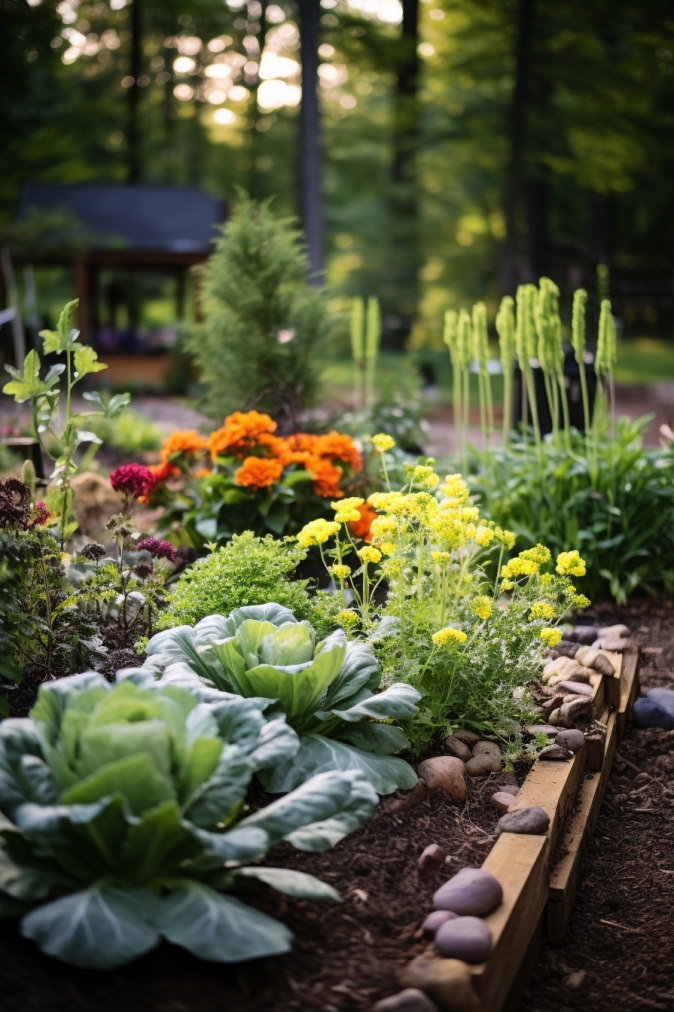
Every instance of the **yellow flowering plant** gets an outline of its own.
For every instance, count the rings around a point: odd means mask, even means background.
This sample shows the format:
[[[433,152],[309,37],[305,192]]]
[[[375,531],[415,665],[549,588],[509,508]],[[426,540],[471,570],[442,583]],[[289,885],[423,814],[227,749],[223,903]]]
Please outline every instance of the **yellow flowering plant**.
[[[372,494],[366,502],[377,514],[370,527],[371,544],[361,547],[339,516],[361,504],[361,500],[334,502],[335,522],[314,521],[298,533],[300,544],[317,544],[326,566],[342,594],[345,611],[340,622],[350,637],[365,637],[373,642],[388,682],[407,681],[423,694],[418,713],[404,727],[417,754],[432,740],[462,725],[493,734],[510,743],[513,756],[519,749],[522,723],[533,719],[531,697],[524,687],[538,670],[543,651],[561,638],[557,625],[570,608],[589,603],[570,581],[584,574],[585,566],[577,551],[565,552],[554,559],[543,544],[511,556],[516,536],[483,517],[470,499],[468,487],[460,474],[447,475],[443,482],[433,469],[433,459],[407,467],[405,486]],[[346,565],[356,557],[361,567]]]

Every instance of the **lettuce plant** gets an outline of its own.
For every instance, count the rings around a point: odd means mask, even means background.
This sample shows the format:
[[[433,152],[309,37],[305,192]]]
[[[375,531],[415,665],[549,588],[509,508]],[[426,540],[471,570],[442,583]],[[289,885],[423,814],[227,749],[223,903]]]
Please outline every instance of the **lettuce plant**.
[[[348,642],[345,633],[339,629],[317,645],[314,631],[308,622],[298,622],[292,612],[276,603],[235,609],[228,617],[213,615],[191,627],[183,626],[160,632],[148,644],[149,665],[171,683],[191,685],[195,678],[246,698],[262,697],[274,703],[274,712],[280,710],[300,736],[300,748],[292,758],[276,763],[272,771],[261,771],[260,778],[270,792],[290,791],[314,774],[330,770],[360,770],[380,794],[414,786],[417,776],[407,762],[392,755],[410,744],[400,728],[380,721],[412,718],[420,695],[412,686],[400,683],[377,692],[381,681],[381,668],[370,643]]]
[[[243,818],[246,790],[253,774],[289,760],[298,748],[298,739],[281,714],[266,719],[267,700],[246,699],[209,690],[192,693],[136,670],[113,685],[91,671],[42,685],[30,719],[5,719],[0,728],[0,915],[22,917],[20,930],[47,954],[81,967],[107,969],[122,965],[152,949],[162,937],[212,962],[233,962],[288,951],[293,936],[283,924],[225,893],[257,880],[290,895],[332,902],[340,900],[334,888],[309,875],[279,868],[250,866],[282,839],[305,851],[323,851],[370,817],[378,797],[358,771],[325,773],[305,782],[300,789]]]

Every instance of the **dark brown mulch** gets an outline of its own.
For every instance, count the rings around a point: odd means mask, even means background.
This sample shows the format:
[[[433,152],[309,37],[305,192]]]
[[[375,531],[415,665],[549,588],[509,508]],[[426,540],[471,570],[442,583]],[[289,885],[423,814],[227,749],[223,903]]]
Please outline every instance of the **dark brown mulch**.
[[[564,945],[545,945],[521,1005],[522,1012],[565,1012],[576,1009],[610,1012],[674,1008],[674,732],[630,728],[620,744],[596,829],[582,862],[578,896]],[[674,611],[670,604],[642,602],[620,608],[605,606],[593,613],[601,621],[625,621],[643,650],[642,687],[674,687]]]
[[[0,990],[3,1012],[74,1012],[78,1009],[135,1012],[157,1009],[166,1012],[263,1012],[338,1012],[342,1009],[368,1009],[373,1002],[396,991],[396,972],[428,944],[416,936],[423,916],[430,910],[432,893],[454,872],[465,866],[480,866],[493,844],[497,815],[488,803],[498,776],[472,783],[472,796],[465,807],[456,806],[435,795],[410,812],[387,814],[390,799],[383,801],[373,820],[325,854],[304,854],[285,844],[271,850],[269,863],[314,873],[339,889],[345,901],[339,905],[323,905],[264,893],[248,901],[287,923],[297,936],[291,954],[229,967],[200,961],[168,943],[126,968],[108,974],[76,970],[41,955],[32,943],[22,940],[14,923],[0,924]],[[426,845],[438,842],[452,857],[441,871],[420,873],[416,861]]]

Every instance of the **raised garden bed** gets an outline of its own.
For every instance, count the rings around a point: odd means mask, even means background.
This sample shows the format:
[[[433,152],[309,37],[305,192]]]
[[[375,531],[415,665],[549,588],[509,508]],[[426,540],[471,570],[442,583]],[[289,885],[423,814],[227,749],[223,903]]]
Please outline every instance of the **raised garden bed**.
[[[594,679],[594,697],[607,729],[603,739],[577,753],[569,762],[537,762],[522,784],[514,809],[538,804],[548,812],[552,823],[548,836],[502,834],[494,843],[497,815],[489,801],[502,774],[472,780],[468,804],[459,809],[434,794],[414,809],[396,813],[393,800],[385,799],[371,823],[324,854],[301,854],[284,844],[270,854],[270,862],[309,871],[336,886],[346,900],[341,906],[327,907],[262,893],[255,905],[283,919],[297,935],[291,954],[232,967],[204,963],[167,944],[128,967],[108,975],[76,970],[42,956],[30,943],[20,938],[14,924],[3,923],[0,936],[4,1004],[9,1011],[37,1007],[48,1012],[77,1004],[88,1009],[127,1009],[204,1010],[223,1006],[242,1012],[268,1007],[281,1012],[367,1008],[396,989],[411,958],[429,954],[435,948],[420,937],[419,925],[431,907],[432,894],[450,874],[464,867],[481,865],[500,879],[505,901],[486,919],[495,942],[487,963],[472,967],[472,977],[485,1012],[515,1007],[538,949],[547,918],[548,936],[561,938],[573,901],[582,846],[598,813],[622,719],[634,695],[637,654],[613,658],[622,668],[619,680]],[[450,857],[440,870],[419,871],[416,859],[429,843],[438,843]],[[612,713],[608,700],[620,701]]]

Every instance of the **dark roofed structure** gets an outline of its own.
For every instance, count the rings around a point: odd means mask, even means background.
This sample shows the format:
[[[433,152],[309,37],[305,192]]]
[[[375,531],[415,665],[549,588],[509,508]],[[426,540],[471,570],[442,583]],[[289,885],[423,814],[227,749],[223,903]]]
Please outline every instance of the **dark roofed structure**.
[[[108,249],[208,255],[215,235],[214,226],[223,219],[223,207],[221,202],[196,189],[164,186],[113,184],[73,184],[28,183],[24,190],[19,213],[19,220],[27,218],[32,208],[44,213],[62,209],[81,225],[90,238],[92,250]]]
[[[18,223],[38,216],[63,212],[64,226],[48,236],[37,255],[16,256],[17,262],[46,265],[73,264],[75,293],[79,300],[77,324],[85,341],[96,343],[106,325],[101,316],[101,273],[110,268],[138,271],[161,271],[175,277],[176,315],[182,317],[187,273],[190,267],[206,260],[212,251],[217,225],[225,219],[225,204],[196,188],[146,185],[85,183],[75,184],[28,183],[24,189],[18,215]],[[127,300],[131,332],[136,330],[137,308],[130,295]],[[108,292],[108,301],[117,304],[128,297],[118,287]]]

